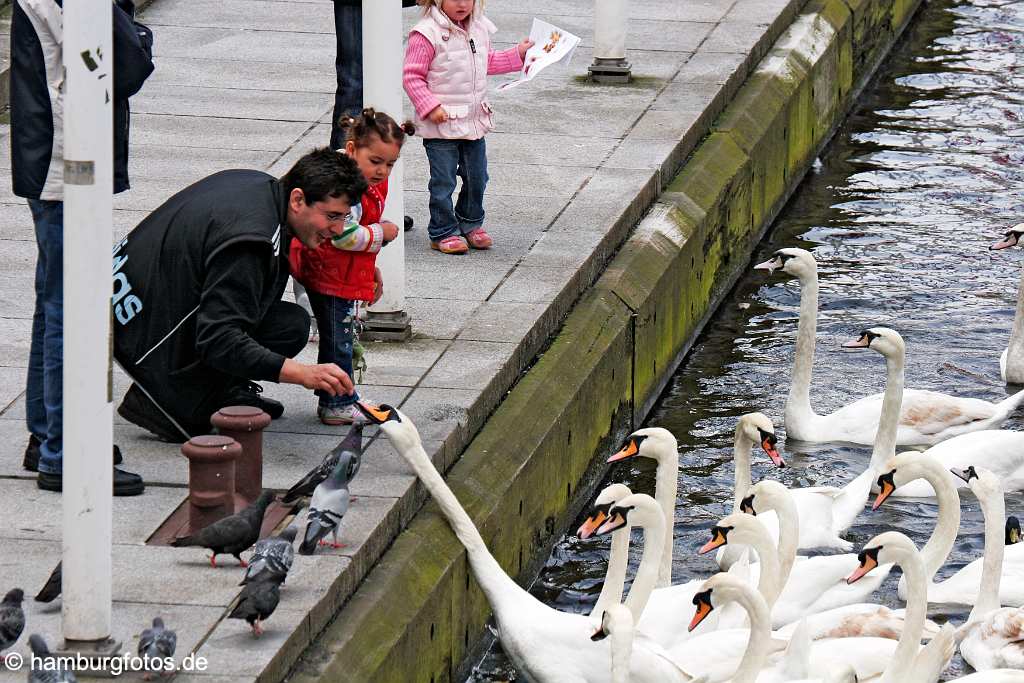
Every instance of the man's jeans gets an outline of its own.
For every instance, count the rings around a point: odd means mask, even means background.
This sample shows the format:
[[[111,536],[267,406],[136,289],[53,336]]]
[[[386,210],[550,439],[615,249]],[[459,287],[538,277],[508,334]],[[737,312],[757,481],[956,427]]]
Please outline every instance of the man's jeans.
[[[486,147],[484,139],[471,140],[424,139],[424,145],[430,169],[430,179],[428,183],[430,219],[428,230],[430,241],[437,242],[452,235],[467,234],[483,225],[485,214],[483,204],[484,193],[489,178],[487,168]],[[453,208],[452,196],[456,188],[456,177],[462,178],[462,187],[457,201]]]
[[[336,58],[337,85],[330,143],[332,149],[340,149],[344,143],[344,132],[337,127],[338,119],[345,115],[355,115],[362,111],[363,103],[362,6],[346,6],[335,1],[334,8],[337,49]]]
[[[29,199],[28,203],[33,216],[38,253],[35,280],[35,298],[26,394],[26,420],[28,431],[41,441],[39,472],[62,473],[63,285],[63,202]]]
[[[354,380],[353,369],[353,350],[354,328],[353,301],[319,293],[307,289],[310,304],[316,318],[320,337],[317,363],[335,363]],[[318,389],[315,393],[319,399],[319,406],[326,408],[342,408],[353,405],[360,398],[357,392],[351,395],[340,394],[333,396]]]

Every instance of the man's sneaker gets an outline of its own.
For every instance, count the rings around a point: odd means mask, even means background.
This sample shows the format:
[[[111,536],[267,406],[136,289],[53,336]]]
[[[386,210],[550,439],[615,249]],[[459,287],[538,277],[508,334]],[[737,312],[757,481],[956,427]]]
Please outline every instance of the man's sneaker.
[[[334,407],[318,406],[317,413],[320,420],[323,424],[331,426],[338,426],[351,425],[357,422],[364,422],[365,418],[361,412],[353,405],[339,407]]]
[[[40,440],[34,435],[30,435],[29,442],[25,450],[23,461],[23,468],[28,471],[38,472],[38,466],[40,455]],[[115,444],[113,447],[113,465],[120,465],[123,460],[119,447]]]
[[[173,443],[182,443],[187,440],[188,436],[181,433],[150,399],[133,383],[128,390],[117,410],[118,414],[130,422],[154,434],[162,440]],[[196,434],[208,433],[209,429],[197,431]]]
[[[113,496],[133,496],[142,494],[145,488],[143,480],[139,475],[127,472],[115,467],[113,471]],[[56,474],[44,472],[39,472],[37,480],[38,489],[55,492],[62,492],[62,474]]]
[[[221,398],[221,407],[240,405],[258,407],[266,413],[273,419],[279,418],[283,415],[284,407],[282,403],[273,399],[262,397],[263,387],[251,381],[247,381],[230,388]]]

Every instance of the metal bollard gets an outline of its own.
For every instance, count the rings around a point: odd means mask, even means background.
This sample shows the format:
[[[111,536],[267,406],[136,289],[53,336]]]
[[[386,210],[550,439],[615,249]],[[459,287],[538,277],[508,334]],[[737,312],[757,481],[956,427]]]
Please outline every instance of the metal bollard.
[[[212,425],[217,429],[219,434],[231,438],[240,444],[242,452],[235,465],[234,489],[236,496],[236,512],[256,501],[262,490],[262,443],[263,431],[271,422],[270,416],[259,408],[252,406],[230,406],[222,408],[212,415],[210,419]]]
[[[625,57],[627,28],[628,24],[627,11],[627,0],[595,0],[595,32],[594,63],[587,69],[593,82],[605,84],[614,84],[629,83],[631,78],[631,66]]]
[[[181,536],[195,533],[216,521],[235,513],[235,491],[236,461],[242,454],[242,447],[237,441],[225,435],[205,435],[192,438],[181,447],[182,454],[189,459],[189,489],[188,524]]]

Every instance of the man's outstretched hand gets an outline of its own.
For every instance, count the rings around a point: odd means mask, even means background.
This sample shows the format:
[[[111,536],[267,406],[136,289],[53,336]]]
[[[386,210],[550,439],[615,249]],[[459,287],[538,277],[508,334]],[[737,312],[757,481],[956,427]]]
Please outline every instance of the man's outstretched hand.
[[[299,384],[310,390],[319,390],[324,391],[333,396],[342,394],[349,395],[354,393],[354,384],[348,374],[335,364],[331,363],[319,364],[304,364],[292,359],[286,359],[280,372],[279,381],[283,383]]]

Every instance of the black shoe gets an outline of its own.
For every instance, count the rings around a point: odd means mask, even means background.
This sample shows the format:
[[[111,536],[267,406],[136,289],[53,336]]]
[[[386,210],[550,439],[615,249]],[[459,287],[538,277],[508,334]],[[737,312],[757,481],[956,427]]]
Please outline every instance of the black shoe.
[[[410,216],[406,215],[404,218],[404,231],[410,231],[414,226],[414,219]]]
[[[223,395],[220,402],[222,407],[239,405],[244,406],[253,406],[261,409],[273,419],[279,418],[283,415],[284,407],[282,403],[273,399],[262,397],[263,387],[250,380],[232,387]]]
[[[142,494],[145,488],[143,480],[139,475],[127,472],[115,467],[113,471],[113,496],[133,496]],[[55,492],[62,492],[62,474],[56,474],[44,472],[39,472],[37,480],[38,489]]]
[[[30,435],[29,442],[25,450],[23,461],[23,468],[28,471],[38,472],[38,464],[40,457],[40,440],[34,435]],[[123,459],[119,447],[115,444],[113,447],[113,462],[114,466],[122,464]]]
[[[172,443],[183,443],[188,437],[175,427],[151,400],[133,383],[128,390],[117,410],[118,414],[130,422],[154,434],[162,440]],[[196,434],[207,433],[209,429],[196,432]]]

